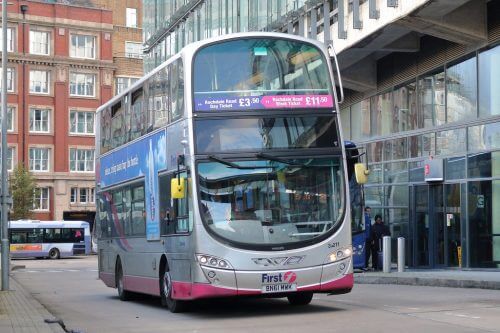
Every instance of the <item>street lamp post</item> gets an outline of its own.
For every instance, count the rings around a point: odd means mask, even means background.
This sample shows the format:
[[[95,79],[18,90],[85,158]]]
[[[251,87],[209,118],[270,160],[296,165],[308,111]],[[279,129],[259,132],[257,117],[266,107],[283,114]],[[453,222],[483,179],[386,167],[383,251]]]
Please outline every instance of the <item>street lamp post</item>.
[[[9,290],[9,276],[10,264],[9,260],[10,252],[8,234],[8,213],[10,197],[8,192],[7,179],[7,94],[7,11],[7,0],[2,0],[2,78],[1,101],[1,111],[2,113],[1,124],[1,190],[0,194],[1,204],[1,269],[2,281],[1,286],[3,291]]]

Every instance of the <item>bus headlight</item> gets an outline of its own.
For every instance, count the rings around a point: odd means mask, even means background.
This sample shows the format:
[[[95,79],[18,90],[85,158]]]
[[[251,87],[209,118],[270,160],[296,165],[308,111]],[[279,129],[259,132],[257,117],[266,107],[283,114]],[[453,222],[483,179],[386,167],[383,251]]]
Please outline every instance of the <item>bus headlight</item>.
[[[234,269],[231,265],[227,260],[216,257],[211,255],[201,254],[196,254],[197,261],[201,264],[199,265],[210,267],[224,269]]]
[[[337,262],[338,261],[348,258],[352,255],[352,250],[350,246],[344,248],[338,249],[331,253],[327,258],[327,263]]]

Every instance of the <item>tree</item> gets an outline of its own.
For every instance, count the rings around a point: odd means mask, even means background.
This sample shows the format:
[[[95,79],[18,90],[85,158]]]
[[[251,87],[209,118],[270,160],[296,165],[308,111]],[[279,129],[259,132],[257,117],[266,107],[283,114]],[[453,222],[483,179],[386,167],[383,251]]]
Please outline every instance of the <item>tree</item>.
[[[35,179],[24,165],[20,163],[16,167],[13,172],[10,179],[10,190],[13,202],[13,210],[10,218],[11,220],[28,219],[32,216],[33,202],[33,194],[36,188],[36,183]]]

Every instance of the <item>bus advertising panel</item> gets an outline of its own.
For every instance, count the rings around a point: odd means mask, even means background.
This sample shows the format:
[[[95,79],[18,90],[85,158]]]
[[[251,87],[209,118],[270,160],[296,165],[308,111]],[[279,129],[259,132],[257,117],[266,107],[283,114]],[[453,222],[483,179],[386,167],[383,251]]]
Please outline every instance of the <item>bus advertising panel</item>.
[[[146,215],[146,238],[151,241],[160,239],[159,213],[159,201],[158,172],[167,168],[166,153],[166,134],[164,130],[156,133],[108,154],[101,158],[98,168],[99,180],[101,188],[104,188],[141,177],[145,177]]]

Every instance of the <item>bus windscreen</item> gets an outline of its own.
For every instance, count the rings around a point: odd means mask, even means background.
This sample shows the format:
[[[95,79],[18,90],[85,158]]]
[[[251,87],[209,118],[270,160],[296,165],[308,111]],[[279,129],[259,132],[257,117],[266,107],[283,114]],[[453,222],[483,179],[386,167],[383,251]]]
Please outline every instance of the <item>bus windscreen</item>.
[[[279,39],[254,38],[243,40],[239,39],[210,45],[202,49],[196,54],[194,62],[194,105],[195,111],[224,111],[270,109],[285,109],[334,108],[332,88],[327,61],[318,48],[311,44],[302,42]]]
[[[195,122],[195,130],[196,150],[198,154],[218,152],[224,152],[254,150],[295,149],[308,148],[331,148],[338,147],[339,138],[335,118],[331,116],[286,117],[242,118],[234,118],[200,119]]]

